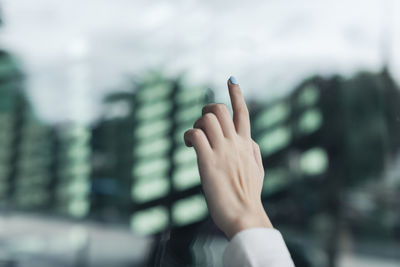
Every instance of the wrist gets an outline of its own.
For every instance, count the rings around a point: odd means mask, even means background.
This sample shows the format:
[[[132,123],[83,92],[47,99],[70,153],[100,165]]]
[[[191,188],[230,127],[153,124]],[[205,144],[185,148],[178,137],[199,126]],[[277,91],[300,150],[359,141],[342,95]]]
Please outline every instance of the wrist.
[[[242,215],[235,220],[232,224],[232,227],[225,233],[228,239],[230,240],[234,237],[233,236],[242,231],[247,229],[254,228],[273,228],[273,227],[266,213],[262,207],[260,210]]]

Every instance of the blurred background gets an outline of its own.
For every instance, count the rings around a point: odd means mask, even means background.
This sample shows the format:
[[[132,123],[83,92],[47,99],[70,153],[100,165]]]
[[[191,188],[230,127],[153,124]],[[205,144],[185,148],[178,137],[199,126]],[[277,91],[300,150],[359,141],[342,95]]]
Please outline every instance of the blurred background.
[[[395,0],[278,1],[274,0],[229,1],[99,0],[0,0],[0,266],[48,266],[95,267],[159,266],[222,267],[222,255],[228,241],[210,219],[201,189],[194,151],[183,145],[183,134],[201,114],[202,106],[213,101],[229,104],[226,81],[231,74],[239,80],[251,114],[253,139],[259,143],[266,172],[262,197],[265,208],[275,227],[281,230],[297,266],[358,267],[400,267],[400,2]]]

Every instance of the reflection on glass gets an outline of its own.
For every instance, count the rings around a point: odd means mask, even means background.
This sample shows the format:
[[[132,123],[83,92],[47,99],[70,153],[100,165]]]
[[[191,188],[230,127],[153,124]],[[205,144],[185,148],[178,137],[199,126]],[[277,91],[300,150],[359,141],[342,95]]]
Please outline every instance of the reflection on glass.
[[[172,218],[175,225],[181,226],[196,222],[201,220],[206,217],[208,213],[207,206],[203,195],[196,195],[178,201],[173,204],[172,211]]]
[[[90,182],[89,178],[91,169],[90,164],[90,156],[91,152],[90,143],[91,134],[90,130],[87,126],[75,123],[66,125],[58,130],[59,144],[57,152],[58,165],[57,174],[59,179],[56,186],[56,209],[62,213],[77,218],[81,218],[87,215],[90,207],[89,198],[89,194]]]
[[[70,165],[66,164],[63,166],[59,167],[59,171],[58,172],[60,179],[68,180],[77,178],[86,179],[87,179],[89,174],[90,174],[90,166],[88,166],[86,162],[77,162],[73,163],[70,163]]]
[[[132,187],[132,197],[135,202],[144,202],[159,198],[165,196],[169,191],[169,180],[165,177],[156,176],[154,177],[146,177],[135,181]]]
[[[89,203],[88,199],[84,196],[80,196],[82,197],[75,197],[70,200],[68,204],[68,211],[69,215],[73,216],[78,218],[83,217],[89,212]]]
[[[158,158],[155,158],[147,160],[143,160],[139,162],[134,166],[133,171],[133,175],[136,177],[147,176],[151,174],[158,173],[165,173],[169,167],[170,165],[168,158],[162,157]]]
[[[178,109],[178,110],[175,116],[177,122],[180,123],[185,123],[185,122],[193,124],[193,122],[197,120],[201,115],[202,113],[202,109],[204,105],[203,103],[196,103],[192,105],[191,106]]]
[[[186,122],[181,124],[175,129],[174,136],[175,142],[179,144],[183,144],[184,142],[184,133],[189,129],[193,127],[193,121],[188,121]]]
[[[301,133],[306,134],[311,133],[315,131],[321,127],[323,120],[321,112],[317,109],[310,109],[312,110],[308,110],[303,113],[299,120],[299,129]]]
[[[268,169],[266,172],[266,177],[265,175],[264,181],[262,195],[265,195],[278,191],[283,188],[290,182],[289,178],[289,174],[287,170],[287,168],[283,168],[275,167],[277,168]]]
[[[22,155],[26,155],[30,157],[35,157],[40,156],[38,157],[43,158],[49,161],[51,160],[51,149],[52,143],[46,135],[41,138],[35,138],[35,140],[30,140],[24,139],[20,144],[19,148]]]
[[[49,196],[48,192],[46,192],[44,188],[38,188],[35,190],[29,189],[27,190],[23,188],[16,188],[14,199],[18,207],[24,209],[40,208],[42,206],[49,200]]]
[[[6,197],[8,189],[9,189],[7,182],[3,180],[0,180],[0,198],[2,198]],[[0,174],[1,176],[1,172]]]
[[[79,198],[80,196],[84,196],[89,194],[90,192],[90,183],[88,180],[77,178],[75,178],[68,183],[59,186],[58,195],[60,198],[71,197],[75,197]]]
[[[299,107],[303,107],[315,105],[319,98],[319,94],[320,94],[318,89],[315,85],[311,84],[308,85],[302,89],[297,99],[297,103]]]
[[[39,170],[34,172],[30,172],[29,175],[19,175],[17,180],[15,182],[15,186],[18,188],[32,189],[39,188],[46,188],[50,180],[50,176],[47,170],[43,169],[45,170]]]
[[[186,90],[182,90],[177,94],[176,99],[177,103],[179,104],[178,106],[191,104],[194,103],[201,103],[204,101],[205,97],[205,91],[200,88],[198,89]]]
[[[0,183],[7,183],[7,181],[6,179],[9,172],[9,167],[7,161],[4,159],[1,160],[0,165]]]
[[[290,129],[286,126],[280,126],[280,127],[269,130],[263,135],[259,138],[258,143],[260,147],[261,152],[263,156],[269,155],[276,152],[281,149],[288,145],[291,139],[291,134]]]
[[[168,152],[172,145],[168,138],[164,137],[162,137],[155,140],[152,140],[140,143],[134,148],[134,154],[139,157],[143,157],[156,156],[164,155]]]
[[[254,122],[255,127],[258,129],[264,129],[272,126],[281,122],[282,122],[288,118],[290,112],[290,108],[288,104],[285,102],[279,102],[268,108],[267,109],[257,116],[257,117]]]
[[[300,166],[303,173],[307,175],[316,175],[321,174],[327,170],[329,162],[328,156],[325,150],[317,147],[318,148],[313,148],[305,152],[301,155],[300,162]]]
[[[171,121],[167,119],[162,119],[158,120],[149,122],[144,122],[137,126],[135,130],[135,137],[139,139],[143,139],[162,135],[167,133],[170,129],[172,125]]]
[[[72,144],[78,143],[79,144],[86,144],[89,140],[91,136],[91,132],[89,128],[87,126],[73,123],[74,124],[69,124],[59,130],[59,135],[63,141],[68,142],[68,141]]]
[[[131,218],[131,226],[132,230],[139,234],[143,234],[144,235],[148,234],[152,234],[163,230],[168,224],[169,218],[168,211],[165,207],[161,206],[157,206],[148,209],[136,212]]]
[[[181,164],[190,163],[196,161],[196,154],[194,149],[193,148],[189,148],[185,146],[181,145],[176,150],[173,157],[175,165],[176,164]],[[183,136],[181,136],[181,139],[183,139]]]
[[[167,83],[159,83],[161,84],[156,84],[142,88],[137,94],[136,97],[140,102],[154,102],[167,97],[171,94],[173,88]]]
[[[77,141],[70,145],[69,145],[67,149],[66,150],[66,156],[72,160],[77,161],[87,161],[90,155],[90,150],[81,143],[82,140],[75,140]]]
[[[142,106],[135,111],[136,118],[140,120],[151,120],[160,117],[164,117],[171,111],[173,103],[168,99],[167,100],[163,100],[158,102],[152,103],[146,103],[146,105]]]
[[[18,165],[18,173],[22,175],[22,176],[26,175],[29,177],[31,173],[33,173],[37,171],[40,171],[49,167],[49,158],[42,158],[40,157],[34,158],[24,155],[23,155],[18,162],[17,167]]]
[[[173,176],[173,181],[174,187],[178,190],[183,190],[194,186],[200,184],[200,178],[196,162],[195,162],[191,165],[187,165],[183,167],[178,168],[174,173]]]
[[[4,132],[7,128],[7,130],[12,128],[13,124],[12,123],[13,118],[12,118],[11,114],[5,113],[0,113],[0,126],[3,131],[1,132]]]
[[[133,107],[133,104],[128,102],[125,100],[121,100],[115,101],[117,100],[113,101],[112,101],[104,103],[105,105],[105,111],[104,118],[107,120],[119,119],[123,119],[127,117],[130,114]]]
[[[13,125],[10,117],[6,114],[2,114],[0,112],[0,148],[1,146],[0,153],[0,162],[2,158],[2,155],[7,156],[9,152],[10,154],[10,149],[12,142],[12,137],[13,137],[12,133],[12,129]]]

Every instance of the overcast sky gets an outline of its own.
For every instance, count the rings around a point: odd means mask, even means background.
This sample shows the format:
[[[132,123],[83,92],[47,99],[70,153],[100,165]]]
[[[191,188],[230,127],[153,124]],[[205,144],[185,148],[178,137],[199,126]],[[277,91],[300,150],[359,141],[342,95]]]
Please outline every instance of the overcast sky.
[[[225,83],[230,74],[235,75],[241,84],[246,97],[261,97],[267,100],[286,94],[303,79],[314,74],[328,75],[335,73],[350,75],[359,70],[379,70],[386,55],[390,58],[390,67],[394,76],[400,78],[400,1],[392,0],[304,0],[300,1],[276,0],[223,1],[219,0],[112,0],[0,0],[4,21],[0,34],[0,46],[4,47],[19,57],[28,76],[27,89],[39,115],[45,119],[53,121],[79,117],[84,120],[91,120],[99,113],[100,99],[108,92],[126,87],[130,76],[138,76],[151,69],[162,69],[169,77],[185,72],[189,84],[208,84],[216,91],[217,101],[224,102],[228,101]]]

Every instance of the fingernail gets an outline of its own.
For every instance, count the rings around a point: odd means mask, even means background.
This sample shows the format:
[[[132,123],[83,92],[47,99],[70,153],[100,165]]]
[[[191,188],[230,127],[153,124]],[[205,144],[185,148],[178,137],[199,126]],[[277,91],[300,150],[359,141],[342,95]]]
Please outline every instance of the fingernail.
[[[232,84],[239,85],[239,84],[234,76],[230,76],[229,80]]]

